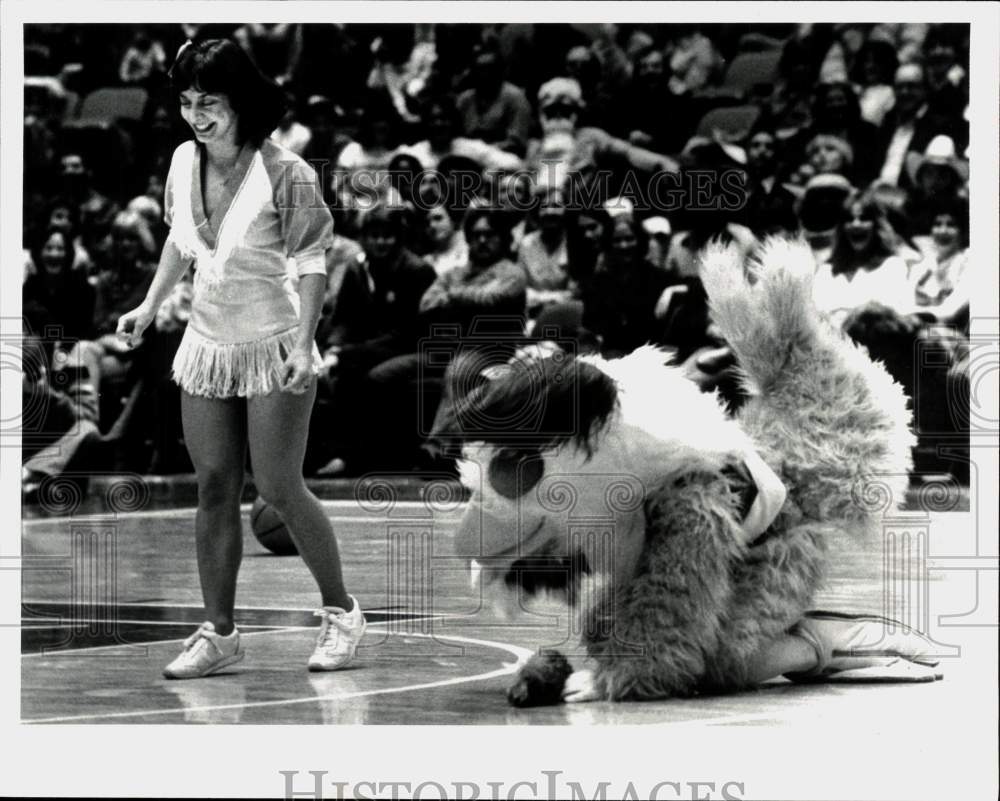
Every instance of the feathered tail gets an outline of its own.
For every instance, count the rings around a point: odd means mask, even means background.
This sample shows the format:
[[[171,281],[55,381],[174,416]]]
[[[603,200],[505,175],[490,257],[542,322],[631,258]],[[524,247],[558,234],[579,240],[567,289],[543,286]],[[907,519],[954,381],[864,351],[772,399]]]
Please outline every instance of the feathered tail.
[[[808,517],[820,521],[872,519],[873,515],[903,501],[914,439],[910,429],[911,417],[904,392],[884,369],[819,315],[812,298],[813,257],[805,242],[771,237],[746,268],[736,250],[712,243],[702,261],[702,275],[714,320],[736,354],[752,398],[740,412],[740,422],[788,484],[790,495]]]

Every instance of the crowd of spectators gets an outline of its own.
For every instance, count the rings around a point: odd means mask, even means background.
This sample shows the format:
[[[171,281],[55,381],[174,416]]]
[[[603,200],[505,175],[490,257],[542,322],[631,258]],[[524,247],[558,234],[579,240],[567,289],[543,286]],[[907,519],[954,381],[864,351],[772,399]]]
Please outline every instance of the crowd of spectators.
[[[816,259],[816,303],[887,366],[912,395],[918,429],[917,470],[968,478],[967,462],[941,457],[940,440],[968,451],[960,400],[968,390],[968,26],[909,24],[429,24],[281,24],[230,25],[31,25],[25,30],[24,237],[25,408],[39,410],[25,436],[25,487],[74,466],[169,473],[189,470],[169,367],[190,311],[191,282],[181,282],[141,347],[127,351],[113,335],[118,317],[145,296],[164,240],[164,180],[174,147],[188,137],[166,77],[175,51],[187,39],[232,37],[287,94],[289,111],[271,137],[315,166],[337,226],[326,300],[316,339],[325,361],[305,469],[315,475],[357,475],[366,471],[446,468],[441,449],[428,435],[456,385],[455,368],[471,352],[495,363],[535,348],[593,350],[615,357],[649,341],[671,349],[687,367],[715,373],[703,382],[740,402],[707,313],[697,254],[713,237],[730,241],[750,256],[762,237],[774,234],[805,236]]]

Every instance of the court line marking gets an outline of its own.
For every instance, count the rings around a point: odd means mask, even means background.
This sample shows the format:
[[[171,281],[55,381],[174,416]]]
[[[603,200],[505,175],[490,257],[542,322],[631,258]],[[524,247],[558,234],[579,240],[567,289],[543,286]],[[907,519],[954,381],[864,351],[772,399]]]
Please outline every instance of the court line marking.
[[[402,636],[449,640],[455,642],[483,646],[505,651],[516,657],[518,661],[484,673],[405,686],[326,695],[312,695],[308,697],[218,705],[182,707],[178,709],[165,709],[55,717],[35,719],[21,719],[23,724],[56,723],[69,723],[79,721],[117,719],[240,709],[260,708],[340,700],[417,691],[480,681],[511,674],[517,670],[518,662],[531,656],[535,651],[520,646],[481,639],[444,635],[433,635],[417,633],[408,633]],[[277,633],[282,632],[252,632],[247,635]],[[380,623],[370,625],[369,629],[386,625]]]
[[[20,654],[21,659],[54,658],[69,658],[75,655],[88,655],[94,651],[145,648],[155,645],[183,642],[186,638],[182,637],[136,643],[121,643],[109,645],[89,646],[72,649],[53,649]],[[318,631],[319,626],[305,626],[278,624],[240,624],[241,638],[263,634],[278,634],[290,631]],[[368,624],[367,629],[387,626],[391,623],[435,621],[462,616],[456,613],[441,613],[432,615],[408,617],[397,621],[379,621]],[[195,626],[193,621],[154,621],[158,625]],[[68,627],[75,624],[69,623],[58,625],[44,623],[39,627],[48,628]],[[309,612],[314,610],[268,608],[274,611],[286,611]],[[118,620],[118,622],[147,624],[151,621],[134,620]],[[247,628],[261,628],[265,630],[243,632]],[[203,608],[198,606],[183,607],[175,605],[179,608]],[[412,636],[442,636],[446,635],[414,635]],[[21,630],[25,628],[22,618]],[[254,609],[264,609],[264,607],[254,607]],[[90,622],[89,618],[80,622]],[[380,610],[367,610],[371,613]],[[47,621],[46,617],[37,620]],[[28,618],[29,622],[37,618]]]
[[[158,518],[174,516],[179,513],[193,513],[198,508],[193,505],[168,509],[152,509],[121,512],[95,513],[76,516],[62,517],[57,516],[22,519],[22,525],[31,526],[58,523],[79,523],[116,520],[121,521],[139,518]],[[424,501],[397,501],[385,510],[374,511],[365,516],[344,517],[339,515],[336,519],[346,522],[361,522],[391,520],[395,519],[388,513],[393,510],[424,509],[432,511]],[[361,505],[358,501],[342,500],[320,500],[323,507],[335,511],[339,508],[348,508],[356,512]],[[464,508],[466,501],[460,501],[454,510],[443,509],[434,512],[434,517],[426,516],[427,520],[448,519],[449,514],[458,517],[457,510]],[[244,503],[240,505],[241,512],[249,512],[252,508],[252,503]]]

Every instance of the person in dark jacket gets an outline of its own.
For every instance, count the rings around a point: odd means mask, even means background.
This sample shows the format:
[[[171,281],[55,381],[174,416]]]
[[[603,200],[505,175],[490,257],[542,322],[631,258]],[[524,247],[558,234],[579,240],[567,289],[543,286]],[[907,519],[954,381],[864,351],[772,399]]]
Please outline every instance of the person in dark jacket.
[[[316,445],[309,462],[322,458],[326,463],[317,471],[322,475],[334,475],[346,472],[357,461],[364,421],[368,418],[363,388],[368,373],[382,363],[415,350],[426,329],[420,317],[420,300],[435,278],[434,267],[404,247],[405,210],[380,204],[367,211],[362,222],[361,241],[363,253],[336,268],[330,282],[339,288],[318,329],[317,340],[324,358],[324,379],[317,403],[321,411],[313,416],[313,441]]]

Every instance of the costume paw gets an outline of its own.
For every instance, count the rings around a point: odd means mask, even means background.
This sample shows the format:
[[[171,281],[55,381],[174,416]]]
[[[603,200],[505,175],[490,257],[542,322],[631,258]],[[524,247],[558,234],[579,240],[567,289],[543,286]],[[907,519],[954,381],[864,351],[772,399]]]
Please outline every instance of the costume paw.
[[[568,703],[576,703],[603,700],[603,697],[597,685],[596,678],[592,670],[579,670],[572,672],[565,682],[562,693],[563,700]]]
[[[559,704],[566,678],[572,674],[572,668],[562,654],[553,650],[543,650],[531,656],[518,672],[517,679],[507,692],[508,702],[513,706],[520,707]]]

